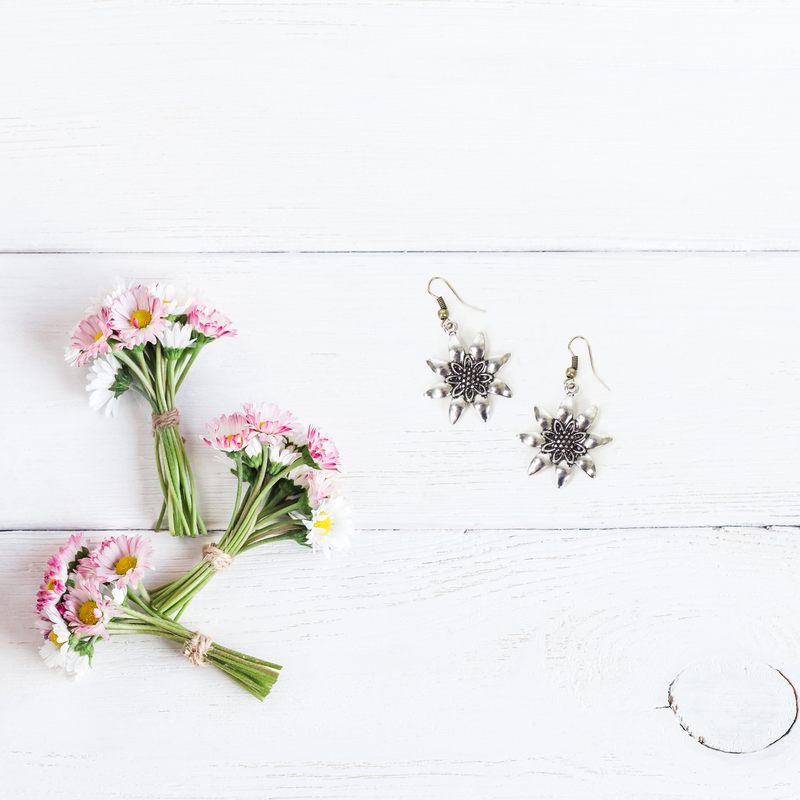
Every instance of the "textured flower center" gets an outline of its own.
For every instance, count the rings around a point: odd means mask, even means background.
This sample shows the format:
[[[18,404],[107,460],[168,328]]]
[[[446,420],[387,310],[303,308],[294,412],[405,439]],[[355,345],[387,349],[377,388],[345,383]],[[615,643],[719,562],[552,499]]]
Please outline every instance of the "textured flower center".
[[[57,646],[60,647],[64,644],[63,642],[59,642],[55,630],[54,630],[50,632],[49,637],[50,641]]]
[[[97,619],[94,614],[94,612],[97,608],[97,603],[93,601],[86,601],[81,605],[78,615],[79,619],[86,625],[92,625],[97,623]]]
[[[470,356],[466,356],[462,362],[449,362],[451,373],[445,380],[453,387],[453,398],[464,396],[468,402],[472,402],[476,396],[483,396],[487,394],[492,380],[491,374],[487,370],[487,362],[483,359],[475,360]]]
[[[129,571],[127,570],[135,569],[137,565],[137,558],[130,556],[126,556],[119,560],[116,565],[116,573],[119,575],[124,575]]]
[[[138,329],[146,327],[149,325],[152,319],[150,312],[144,309],[139,309],[131,315],[130,321],[133,326]]]
[[[319,535],[326,535],[330,532],[331,526],[331,519],[329,515],[325,514],[320,517],[314,524],[314,527],[320,529]]]
[[[95,336],[94,339],[94,341],[95,343],[102,338],[103,334],[103,332],[102,331],[98,331]]]
[[[47,591],[55,589],[54,588],[56,583],[56,579],[50,579],[46,586]]]

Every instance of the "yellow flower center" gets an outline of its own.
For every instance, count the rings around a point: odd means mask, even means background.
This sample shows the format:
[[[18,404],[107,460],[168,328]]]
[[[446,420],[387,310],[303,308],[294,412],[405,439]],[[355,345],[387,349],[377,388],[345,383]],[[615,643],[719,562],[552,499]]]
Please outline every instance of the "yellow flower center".
[[[139,309],[131,315],[130,321],[133,326],[138,329],[147,327],[150,323],[152,319],[150,312],[144,309]]]
[[[48,591],[53,589],[55,585],[56,581],[56,579],[52,579],[50,580],[49,580],[46,586],[46,588]]]
[[[134,569],[137,565],[137,558],[130,556],[120,558],[116,565],[116,573],[119,575],[125,575],[129,569]]]
[[[78,613],[79,619],[86,625],[95,625],[98,621],[93,612],[97,609],[97,604],[93,601],[87,601],[82,604]]]
[[[320,528],[319,535],[326,535],[330,532],[331,526],[331,519],[329,515],[325,514],[320,517],[314,524],[314,528]]]
[[[52,643],[59,647],[63,645],[64,643],[58,641],[57,636],[54,630],[49,634],[49,638]]]
[[[98,331],[96,335],[95,334],[94,342],[97,342],[103,336],[103,332],[102,331]]]

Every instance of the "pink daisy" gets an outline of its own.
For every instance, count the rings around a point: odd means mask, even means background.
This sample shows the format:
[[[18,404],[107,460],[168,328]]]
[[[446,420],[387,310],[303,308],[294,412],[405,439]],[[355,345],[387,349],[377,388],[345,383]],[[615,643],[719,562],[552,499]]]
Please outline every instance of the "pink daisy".
[[[308,446],[309,452],[314,461],[320,468],[329,470],[338,471],[339,463],[339,453],[334,443],[312,426],[309,426],[307,434]]]
[[[70,564],[74,561],[80,552],[90,546],[89,540],[83,532],[72,535],[60,549],[57,554],[49,559],[43,583],[37,596],[37,612],[46,606],[55,604],[64,592]]]
[[[259,407],[254,404],[243,404],[247,422],[261,443],[278,444],[280,436],[291,436],[297,427],[297,419],[289,412],[281,412],[277,405],[270,403],[262,403]]]
[[[155,343],[158,335],[162,333],[167,323],[166,317],[168,312],[159,298],[148,291],[147,287],[140,285],[125,292],[112,301],[110,313],[112,322],[120,338],[126,346],[131,347],[145,343]]]
[[[216,449],[228,452],[240,451],[246,447],[253,435],[245,416],[239,413],[235,413],[229,416],[223,415],[218,419],[214,419],[206,425],[210,438],[201,437],[205,443]]]
[[[55,606],[65,591],[68,574],[68,567],[69,561],[63,557],[61,551],[49,559],[47,568],[44,575],[44,579],[37,594],[37,613],[41,613],[49,607]]]
[[[154,569],[150,559],[152,555],[152,545],[149,539],[139,535],[134,536],[121,535],[104,541],[92,557],[94,576],[103,583],[116,581],[116,586],[120,589],[124,588],[129,584],[136,586],[143,577],[145,569]]]
[[[111,323],[108,309],[102,308],[99,312],[90,316],[86,319],[81,321],[71,336],[68,360],[73,364],[80,366],[99,355],[103,355],[111,351],[111,346],[108,342],[109,337],[114,333]]]
[[[194,329],[207,338],[216,339],[228,335],[236,335],[236,330],[232,328],[232,324],[228,317],[218,311],[196,301],[187,311],[187,321]]]
[[[328,500],[334,495],[335,491],[334,485],[330,477],[323,472],[309,468],[300,468],[296,471],[293,471],[289,476],[297,486],[300,486],[306,489],[310,506],[313,510],[317,510]]]
[[[66,596],[64,617],[70,629],[80,636],[91,636],[98,635],[104,639],[110,638],[105,625],[115,617],[125,612],[101,595],[99,584],[95,581],[78,578],[74,587],[70,588]]]

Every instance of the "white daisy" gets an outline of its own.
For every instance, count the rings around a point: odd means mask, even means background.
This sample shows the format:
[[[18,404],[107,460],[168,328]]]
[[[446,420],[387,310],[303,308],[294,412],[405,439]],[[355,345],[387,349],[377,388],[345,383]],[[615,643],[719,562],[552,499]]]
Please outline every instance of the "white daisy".
[[[92,393],[89,399],[89,403],[92,408],[98,411],[105,406],[105,416],[115,416],[120,401],[112,387],[115,383],[118,373],[123,369],[120,363],[112,354],[108,354],[103,358],[98,358],[92,363],[87,377],[88,383],[86,390]]]
[[[184,314],[189,307],[197,300],[195,293],[184,287],[160,283],[153,283],[148,286],[149,292],[159,298],[165,306],[168,314],[173,315],[179,315]]]
[[[90,670],[91,666],[90,661],[88,656],[82,655],[71,649],[69,649],[66,655],[67,664],[65,668],[68,673],[73,675],[76,681],[80,681]]]
[[[354,530],[350,515],[350,507],[343,497],[337,495],[321,504],[319,508],[313,512],[312,518],[302,520],[307,529],[306,542],[316,551],[322,553],[329,558],[332,551],[342,551],[348,549]]]
[[[117,276],[114,279],[111,290],[107,293],[98,297],[92,298],[90,306],[86,309],[85,314],[87,316],[99,313],[100,309],[104,307],[109,308],[113,300],[117,298],[134,285],[134,281]]]
[[[271,465],[286,466],[291,464],[301,457],[300,453],[296,451],[293,445],[287,445],[282,442],[269,445],[269,457]]]
[[[67,645],[70,635],[67,625],[57,610],[52,606],[44,607],[42,619],[36,621],[36,626],[47,639],[39,649],[40,655],[48,667],[66,669],[69,660],[68,656],[70,649]]]
[[[177,322],[168,322],[166,326],[157,337],[165,349],[177,351],[195,346],[195,342],[192,338],[193,328],[187,324],[183,325]]]

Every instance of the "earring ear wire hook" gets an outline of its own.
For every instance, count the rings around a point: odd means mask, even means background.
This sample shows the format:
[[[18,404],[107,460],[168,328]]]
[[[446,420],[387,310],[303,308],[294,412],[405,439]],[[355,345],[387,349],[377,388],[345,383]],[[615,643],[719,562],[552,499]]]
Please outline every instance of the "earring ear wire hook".
[[[457,292],[447,280],[439,276],[435,276],[429,281],[427,290],[430,295],[436,299],[442,309],[446,308],[443,299],[432,292],[430,287],[434,280],[439,280],[443,281],[458,300],[465,306],[486,314],[486,310],[477,307],[466,302]]]
[[[609,386],[602,380],[595,369],[591,347],[589,341],[584,337],[579,335],[572,338],[568,344],[568,349],[572,357],[573,369],[577,370],[577,357],[572,350],[571,345],[576,339],[581,339],[586,343],[590,360],[590,363],[593,373],[600,383],[609,391],[611,391]]]

